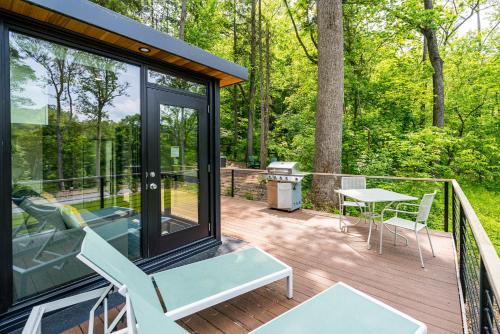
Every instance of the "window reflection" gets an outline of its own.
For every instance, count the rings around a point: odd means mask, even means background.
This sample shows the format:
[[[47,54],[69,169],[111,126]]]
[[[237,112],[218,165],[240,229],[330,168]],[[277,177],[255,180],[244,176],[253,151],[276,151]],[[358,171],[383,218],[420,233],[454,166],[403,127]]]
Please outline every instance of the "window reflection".
[[[199,187],[198,154],[198,113],[196,109],[160,104],[160,151],[162,183],[161,188],[161,235],[171,234],[198,225],[198,207],[199,203],[198,191]]]
[[[140,256],[140,240],[139,236],[141,204],[140,181],[140,71],[138,67],[50,42],[11,32],[10,38],[11,110],[12,183],[12,228],[14,287],[16,300],[74,280],[88,274],[89,270],[75,258],[84,234],[82,227],[89,226],[132,260]]]
[[[206,95],[206,85],[191,81],[183,78],[168,74],[156,72],[157,71],[148,70],[148,82],[163,86],[187,91],[193,93],[202,95]]]

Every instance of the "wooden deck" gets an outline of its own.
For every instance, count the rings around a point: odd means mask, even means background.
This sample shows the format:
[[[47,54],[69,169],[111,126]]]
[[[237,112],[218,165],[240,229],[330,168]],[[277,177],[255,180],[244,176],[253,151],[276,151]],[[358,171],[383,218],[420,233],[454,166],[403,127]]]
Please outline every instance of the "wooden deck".
[[[182,326],[193,333],[229,333],[233,334],[246,333],[320,292],[338,281],[342,281],[426,323],[430,334],[447,333],[463,333],[452,237],[448,233],[432,232],[432,238],[437,256],[433,258],[427,243],[423,241],[425,269],[420,266],[414,238],[410,236],[408,248],[401,242],[394,246],[388,232],[383,255],[378,254],[375,246],[369,251],[366,246],[368,226],[364,223],[349,229],[349,233],[339,233],[337,216],[306,210],[288,213],[268,209],[265,203],[229,198],[222,198],[222,234],[245,240],[250,244],[259,246],[293,267],[295,295],[292,301],[285,298],[285,282],[279,282],[246,294],[179,321]],[[86,333],[87,327],[85,323],[65,333]],[[374,245],[378,243],[378,234],[375,232]]]

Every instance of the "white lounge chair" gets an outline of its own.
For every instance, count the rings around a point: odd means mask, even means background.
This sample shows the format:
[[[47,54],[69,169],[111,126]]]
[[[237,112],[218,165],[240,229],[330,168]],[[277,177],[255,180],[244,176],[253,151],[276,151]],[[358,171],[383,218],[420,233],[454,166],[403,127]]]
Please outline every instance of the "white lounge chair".
[[[107,280],[118,290],[129,282],[143,289],[144,293],[157,298],[149,302],[159,306],[162,302],[166,307],[166,315],[173,319],[178,319],[258,288],[278,280],[286,278],[288,283],[287,292],[288,299],[293,297],[292,268],[265,252],[255,247],[250,248],[160,272],[148,276],[90,228],[85,228],[86,235],[82,243],[81,250],[77,257]],[[155,293],[155,284],[160,294]],[[92,313],[89,321],[93,321]]]

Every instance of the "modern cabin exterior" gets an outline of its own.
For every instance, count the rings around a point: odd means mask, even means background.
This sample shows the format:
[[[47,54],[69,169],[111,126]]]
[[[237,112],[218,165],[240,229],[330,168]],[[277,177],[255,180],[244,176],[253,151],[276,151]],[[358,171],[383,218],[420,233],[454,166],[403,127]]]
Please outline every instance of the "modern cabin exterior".
[[[75,258],[84,233],[81,228],[88,225],[147,272],[190,256],[220,243],[219,142],[219,88],[247,80],[247,70],[242,67],[85,0],[9,0],[0,2],[0,97],[0,213],[0,332],[9,331],[25,320],[30,309],[35,305],[92,288],[104,282]]]

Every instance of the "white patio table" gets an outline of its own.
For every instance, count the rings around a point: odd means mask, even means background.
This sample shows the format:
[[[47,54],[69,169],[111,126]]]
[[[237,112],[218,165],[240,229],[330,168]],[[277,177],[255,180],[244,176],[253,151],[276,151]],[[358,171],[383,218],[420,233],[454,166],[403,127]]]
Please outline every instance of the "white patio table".
[[[379,188],[369,188],[367,189],[352,189],[344,190],[340,189],[334,190],[338,193],[344,196],[352,199],[357,202],[362,202],[367,203],[372,214],[372,220],[374,223],[374,219],[375,205],[377,203],[387,203],[384,208],[391,206],[395,202],[414,201],[418,199],[418,198],[411,196],[387,190]],[[383,229],[381,225],[380,232],[380,241],[383,235]],[[371,247],[370,242],[370,234],[367,241],[369,249]],[[397,234],[399,236],[406,240],[404,236]],[[378,254],[382,254],[382,250],[380,249]],[[389,230],[391,233],[395,233],[393,231]],[[371,229],[370,230],[371,235]]]

